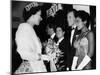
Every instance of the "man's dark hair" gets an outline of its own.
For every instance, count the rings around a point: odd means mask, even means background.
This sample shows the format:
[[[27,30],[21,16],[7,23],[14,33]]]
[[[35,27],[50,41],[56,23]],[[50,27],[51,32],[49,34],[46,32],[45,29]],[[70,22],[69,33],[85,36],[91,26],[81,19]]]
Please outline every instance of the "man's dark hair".
[[[73,12],[75,17],[77,17],[77,10],[73,9],[68,9],[67,14],[71,12]]]

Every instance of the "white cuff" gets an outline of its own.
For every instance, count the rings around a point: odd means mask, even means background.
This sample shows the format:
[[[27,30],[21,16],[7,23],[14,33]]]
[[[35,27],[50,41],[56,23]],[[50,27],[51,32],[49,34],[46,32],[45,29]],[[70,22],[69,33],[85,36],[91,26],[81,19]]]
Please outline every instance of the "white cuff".
[[[74,70],[75,70],[75,68],[77,64],[78,57],[76,56],[74,56],[72,65],[71,69]]]

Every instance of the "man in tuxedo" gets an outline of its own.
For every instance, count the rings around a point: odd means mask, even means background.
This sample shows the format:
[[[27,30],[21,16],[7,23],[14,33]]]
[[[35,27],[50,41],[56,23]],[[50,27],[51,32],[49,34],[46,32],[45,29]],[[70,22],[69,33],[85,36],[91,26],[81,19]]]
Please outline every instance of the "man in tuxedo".
[[[75,23],[75,19],[77,16],[77,11],[74,9],[69,9],[67,13],[67,20],[68,26],[66,30],[67,30],[66,37],[67,39],[68,37],[68,42],[70,43],[69,47],[70,53],[70,57],[69,55],[70,59],[69,68],[67,69],[71,70],[71,69],[73,58],[75,54],[75,51],[76,53],[74,46],[73,48],[73,43],[75,39],[75,38],[78,33]]]

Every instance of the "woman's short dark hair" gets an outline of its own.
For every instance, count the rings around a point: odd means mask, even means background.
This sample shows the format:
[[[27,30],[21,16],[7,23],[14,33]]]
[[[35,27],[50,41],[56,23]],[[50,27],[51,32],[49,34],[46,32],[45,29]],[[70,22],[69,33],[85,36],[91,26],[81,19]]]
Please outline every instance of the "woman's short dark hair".
[[[40,9],[41,11],[41,7],[37,5],[34,4],[36,3],[31,3],[29,4],[24,7],[23,14],[24,21],[27,21],[28,20],[30,16],[36,14]]]
[[[79,12],[78,10],[77,17],[82,18],[80,19],[84,22],[85,21],[87,21],[86,25],[87,29],[89,27],[89,23],[90,17],[88,13],[82,10],[80,10]]]

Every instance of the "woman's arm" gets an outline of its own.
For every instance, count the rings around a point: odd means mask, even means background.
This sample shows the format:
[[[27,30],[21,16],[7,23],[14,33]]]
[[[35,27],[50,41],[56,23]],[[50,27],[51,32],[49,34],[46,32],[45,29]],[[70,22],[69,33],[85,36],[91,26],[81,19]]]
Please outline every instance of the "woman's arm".
[[[88,42],[88,51],[87,55],[90,57],[92,57],[94,52],[94,37],[93,32],[89,32],[87,36]]]
[[[32,51],[33,47],[31,49],[30,43],[29,45],[27,41],[26,43],[25,39],[24,41],[22,40],[20,40],[20,43],[19,41],[17,46],[19,47],[17,49],[19,50],[17,50],[20,55],[22,59],[27,60],[33,61],[34,60],[38,60],[39,59],[39,55],[35,52],[33,50]],[[34,47],[34,49],[35,49],[35,48]]]
[[[39,57],[35,50],[36,50],[35,46],[33,44],[34,41],[32,39],[32,34],[30,34],[34,32],[32,32],[32,28],[28,25],[25,23],[22,24],[21,23],[16,33],[16,38],[15,39],[17,46],[17,51],[20,55],[22,59],[27,60],[33,61],[34,60],[38,60],[39,58]]]
[[[25,50],[17,50],[17,51],[20,55],[23,60],[29,60],[30,61],[39,60],[40,58],[38,54],[34,54],[33,52],[30,52],[24,49]]]
[[[28,37],[24,36],[26,37],[22,36],[16,36],[16,41],[17,47],[17,51],[20,55],[22,59],[27,60],[33,61],[34,60],[38,60],[39,58],[38,54],[33,50],[35,50],[35,46],[32,46],[32,45]]]

